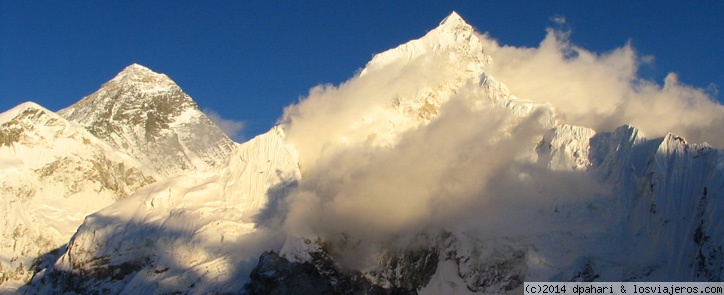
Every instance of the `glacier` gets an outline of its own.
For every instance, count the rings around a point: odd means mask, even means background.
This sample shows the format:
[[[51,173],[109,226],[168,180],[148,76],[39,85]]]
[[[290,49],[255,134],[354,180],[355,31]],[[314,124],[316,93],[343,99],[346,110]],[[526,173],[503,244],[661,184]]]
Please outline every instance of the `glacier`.
[[[523,281],[720,281],[724,267],[722,201],[724,190],[724,153],[705,143],[691,143],[674,134],[649,139],[635,126],[624,125],[608,132],[558,122],[556,106],[544,101],[517,97],[500,81],[486,71],[493,61],[476,31],[454,12],[423,37],[374,56],[359,74],[341,85],[314,88],[306,99],[286,108],[279,125],[241,145],[208,130],[214,128],[170,79],[137,64],[129,67],[95,93],[57,114],[44,110],[44,115],[66,125],[93,145],[113,152],[113,159],[130,159],[124,167],[134,167],[152,182],[127,185],[104,208],[74,213],[86,217],[66,242],[40,251],[56,250],[25,271],[28,283],[15,290],[19,293],[199,294],[220,293],[277,294],[423,294],[520,293]],[[0,152],[22,150],[19,138],[38,138],[27,131],[18,132],[2,128]],[[40,176],[18,172],[21,161],[3,161],[5,179],[32,181]],[[2,201],[17,204],[9,195],[49,186],[31,183],[4,195]],[[10,122],[28,104],[0,115],[0,122]],[[196,141],[204,133],[214,138]],[[202,127],[187,127],[192,121]]]

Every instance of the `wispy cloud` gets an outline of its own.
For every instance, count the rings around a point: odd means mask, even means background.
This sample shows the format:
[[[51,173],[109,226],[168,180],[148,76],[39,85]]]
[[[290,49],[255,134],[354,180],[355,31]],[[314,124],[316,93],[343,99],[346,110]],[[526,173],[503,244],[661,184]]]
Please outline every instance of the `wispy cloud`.
[[[566,24],[566,20],[565,16],[560,15],[556,15],[552,17],[551,16],[550,20],[558,25],[562,25]]]
[[[215,111],[207,108],[203,110],[205,115],[231,139],[237,142],[241,142],[245,141],[245,136],[244,138],[243,132],[245,125],[244,121],[239,121],[231,119],[227,119],[222,117]]]

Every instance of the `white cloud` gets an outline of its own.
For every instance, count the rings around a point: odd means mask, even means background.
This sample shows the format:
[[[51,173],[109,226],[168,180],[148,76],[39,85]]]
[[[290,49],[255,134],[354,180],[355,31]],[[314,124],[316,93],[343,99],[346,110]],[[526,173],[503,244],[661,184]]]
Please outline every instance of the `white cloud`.
[[[640,60],[642,64],[653,64],[655,61],[655,57],[652,55],[644,55],[640,57]]]
[[[565,16],[559,15],[557,15],[552,17],[549,19],[558,25],[562,25],[566,24],[566,20]]]
[[[359,75],[336,87],[329,85],[321,85],[310,90],[309,96],[295,105],[290,106],[285,109],[282,121],[288,136],[295,145],[300,154],[305,155],[300,159],[302,167],[316,163],[321,156],[332,153],[341,146],[337,144],[344,140],[350,143],[375,142],[384,140],[387,130],[398,128],[403,130],[403,126],[391,126],[392,122],[388,121],[392,107],[396,99],[414,96],[432,85],[437,85],[455,76],[454,67],[442,67],[443,60],[438,56],[424,56],[409,63],[392,63],[380,69],[371,69],[364,75]],[[395,122],[402,125],[406,122]]]
[[[715,96],[719,95],[719,88],[717,84],[715,83],[711,83],[707,86],[706,91],[713,97],[717,97]]]
[[[243,121],[238,121],[231,119],[226,119],[216,112],[208,108],[203,110],[204,114],[231,139],[237,142],[243,142],[245,139],[243,135],[243,131],[245,124]]]
[[[282,120],[288,140],[299,153],[303,177],[281,207],[285,216],[284,229],[294,236],[311,237],[319,236],[332,243],[362,242],[361,246],[338,253],[349,266],[361,267],[378,246],[394,244],[406,245],[417,233],[461,226],[483,231],[486,236],[505,235],[514,227],[534,231],[542,223],[536,210],[542,207],[596,195],[598,185],[584,173],[541,173],[547,166],[531,162],[536,146],[547,129],[544,118],[551,116],[551,110],[543,105],[522,118],[507,108],[492,104],[479,80],[472,80],[455,89],[450,99],[436,111],[439,115],[427,123],[407,129],[401,114],[415,118],[417,113],[406,114],[396,108],[395,100],[426,96],[425,88],[439,89],[444,83],[458,83],[460,65],[449,60],[451,55],[441,54],[392,63],[351,79],[338,87],[322,86],[312,89],[308,97],[286,109]],[[382,140],[390,129],[400,128],[399,136],[389,144]]]
[[[523,48],[500,45],[487,35],[481,36],[494,62],[487,72],[508,86],[512,94],[539,102],[549,102],[555,107],[560,122],[590,127],[600,131],[609,131],[621,125],[627,124],[639,127],[648,137],[658,137],[670,132],[683,136],[691,142],[707,142],[718,147],[724,147],[724,113],[724,106],[716,102],[706,91],[680,83],[674,73],[670,73],[662,84],[639,77],[637,73],[640,64],[654,62],[653,56],[638,56],[630,44],[626,44],[607,53],[599,54],[574,45],[570,42],[568,34],[560,34],[550,28],[545,38],[537,48]]]

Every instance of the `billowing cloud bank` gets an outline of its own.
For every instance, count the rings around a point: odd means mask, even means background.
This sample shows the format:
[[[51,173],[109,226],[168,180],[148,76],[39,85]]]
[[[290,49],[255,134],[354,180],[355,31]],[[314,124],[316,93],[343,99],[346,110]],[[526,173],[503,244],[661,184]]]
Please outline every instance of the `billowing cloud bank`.
[[[485,74],[471,78],[459,73],[472,68],[447,54],[432,54],[392,61],[380,68],[369,69],[339,86],[319,86],[297,104],[287,107],[282,121],[288,140],[299,153],[303,177],[298,186],[285,200],[283,228],[295,236],[319,236],[329,240],[345,240],[352,237],[384,244],[410,242],[407,238],[426,231],[464,227],[475,230],[487,237],[532,233],[557,227],[575,227],[583,224],[551,224],[539,211],[555,204],[582,203],[608,197],[601,184],[588,173],[577,171],[549,171],[546,163],[538,163],[535,148],[552,121],[589,127],[606,132],[625,124],[640,127],[649,137],[662,136],[668,131],[683,135],[691,141],[707,141],[717,146],[724,146],[724,109],[701,90],[680,84],[673,73],[668,76],[663,86],[640,78],[636,74],[640,59],[630,45],[600,55],[572,45],[564,34],[550,30],[538,48],[519,48],[502,46],[486,35],[478,35],[494,63],[484,65]],[[435,114],[431,120],[410,124],[409,114],[394,113],[399,100],[426,96],[424,89],[448,89],[445,85],[456,85],[445,103],[429,112]],[[531,100],[529,111],[520,113],[509,105],[497,103],[485,86],[486,74],[507,85],[512,95]],[[392,141],[380,140],[396,130],[400,131]]]
[[[681,84],[674,73],[668,74],[662,85],[639,77],[637,73],[641,64],[650,61],[651,57],[639,57],[629,43],[606,54],[598,54],[572,44],[569,39],[570,34],[550,29],[538,48],[523,48],[500,45],[487,35],[481,36],[488,54],[492,56],[494,63],[486,72],[506,84],[514,95],[540,102],[548,101],[555,107],[559,122],[588,127],[600,131],[610,131],[619,126],[627,124],[637,127],[650,137],[658,137],[670,132],[684,137],[691,142],[707,142],[716,147],[724,147],[724,107],[712,99],[704,90]]]

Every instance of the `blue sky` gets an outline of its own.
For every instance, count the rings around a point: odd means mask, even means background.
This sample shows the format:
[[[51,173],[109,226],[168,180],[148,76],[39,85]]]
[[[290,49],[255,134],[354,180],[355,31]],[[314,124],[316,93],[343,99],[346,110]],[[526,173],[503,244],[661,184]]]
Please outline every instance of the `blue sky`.
[[[706,90],[721,102],[723,96],[714,89],[724,86],[724,66],[722,50],[724,46],[724,1],[699,1],[688,3],[675,1],[488,1],[126,1],[1,1],[0,9],[0,112],[26,101],[34,101],[52,110],[57,110],[70,105],[96,90],[130,63],[138,63],[168,75],[205,109],[211,109],[225,118],[245,122],[243,137],[248,138],[268,130],[282,114],[283,107],[296,101],[312,87],[321,83],[337,84],[348,79],[375,54],[424,35],[454,10],[480,32],[487,32],[502,44],[535,47],[545,38],[546,28],[559,26],[551,19],[561,16],[566,18],[565,28],[572,30],[571,42],[589,50],[601,53],[615,49],[630,41],[639,54],[654,56],[654,62],[641,67],[638,74],[660,83],[669,72],[677,72],[680,82]]]

